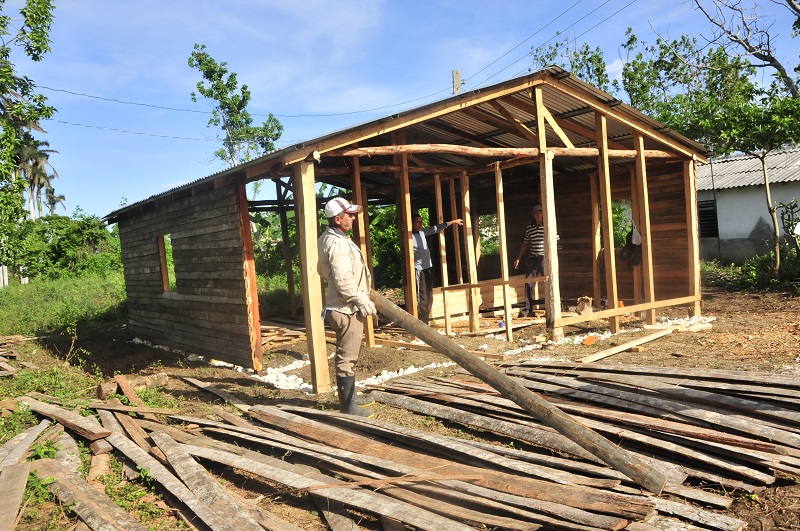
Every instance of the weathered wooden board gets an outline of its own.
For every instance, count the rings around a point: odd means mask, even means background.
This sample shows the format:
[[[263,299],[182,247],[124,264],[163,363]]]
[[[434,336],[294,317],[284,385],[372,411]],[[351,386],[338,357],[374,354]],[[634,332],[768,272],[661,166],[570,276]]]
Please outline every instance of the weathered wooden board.
[[[262,531],[261,526],[240,506],[231,498],[225,490],[207,470],[200,465],[187,453],[165,432],[152,432],[151,437],[165,455],[178,476],[194,494],[218,514],[227,515],[233,528],[242,531]]]
[[[93,417],[84,417],[75,412],[67,410],[57,406],[44,403],[28,397],[19,397],[17,400],[26,404],[33,411],[41,415],[52,418],[79,435],[91,441],[108,436],[111,432],[103,428],[97,420]]]
[[[230,524],[226,517],[217,513],[211,509],[193,493],[164,466],[129,439],[118,433],[115,433],[107,437],[108,442],[143,469],[149,469],[150,476],[193,511],[203,522],[213,529],[221,531],[235,531],[235,527]]]
[[[22,502],[28,478],[30,467],[30,462],[26,461],[7,466],[0,473],[0,492],[2,492],[2,496],[0,496],[0,531],[13,531],[16,527],[17,519],[20,506]]]
[[[94,489],[85,481],[76,474],[66,469],[56,461],[51,459],[44,459],[31,462],[31,468],[41,478],[51,478],[55,480],[47,486],[59,499],[65,505],[69,504],[75,513],[94,530],[136,531],[145,530],[143,526],[106,496]]]

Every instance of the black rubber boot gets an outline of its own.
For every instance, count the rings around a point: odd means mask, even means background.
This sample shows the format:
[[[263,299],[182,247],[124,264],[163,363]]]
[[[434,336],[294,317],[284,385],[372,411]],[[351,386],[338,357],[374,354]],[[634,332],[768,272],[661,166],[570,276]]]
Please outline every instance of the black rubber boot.
[[[372,417],[373,413],[366,405],[362,406],[358,405],[356,400],[355,383],[355,376],[336,376],[337,384],[337,389],[340,405],[340,411],[343,413],[365,417]]]

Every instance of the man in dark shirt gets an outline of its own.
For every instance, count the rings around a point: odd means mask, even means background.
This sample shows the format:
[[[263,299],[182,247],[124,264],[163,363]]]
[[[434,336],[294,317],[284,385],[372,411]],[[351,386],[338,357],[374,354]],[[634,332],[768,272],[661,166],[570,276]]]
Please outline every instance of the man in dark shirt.
[[[527,226],[521,246],[514,264],[515,269],[519,269],[521,259],[525,256],[526,251],[528,251],[525,267],[525,273],[527,278],[535,277],[538,275],[544,275],[543,258],[544,260],[544,240],[543,211],[541,205],[536,204],[533,208],[532,215],[532,222]],[[525,285],[526,304],[525,309],[520,313],[519,317],[527,317],[530,313],[534,304],[532,284],[527,281]]]

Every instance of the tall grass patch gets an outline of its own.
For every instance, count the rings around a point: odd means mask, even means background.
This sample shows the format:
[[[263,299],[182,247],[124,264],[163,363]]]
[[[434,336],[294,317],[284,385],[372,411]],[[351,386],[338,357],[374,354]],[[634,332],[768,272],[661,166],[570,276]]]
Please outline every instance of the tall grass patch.
[[[55,279],[37,278],[26,284],[12,284],[0,290],[0,335],[38,335],[44,333],[64,331],[71,327],[91,321],[119,318],[124,313],[126,297],[123,273],[115,272],[107,275],[88,275],[63,277]]]

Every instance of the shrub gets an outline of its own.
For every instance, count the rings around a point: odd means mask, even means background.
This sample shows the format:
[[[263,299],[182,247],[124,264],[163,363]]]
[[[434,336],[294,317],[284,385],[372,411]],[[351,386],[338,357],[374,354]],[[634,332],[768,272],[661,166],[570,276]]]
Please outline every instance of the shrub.
[[[93,320],[119,318],[124,311],[126,296],[122,273],[117,272],[107,275],[85,275],[65,277],[55,279],[37,278],[26,284],[12,284],[0,290],[0,335],[36,335],[45,333],[66,331],[70,327],[83,324]]]

